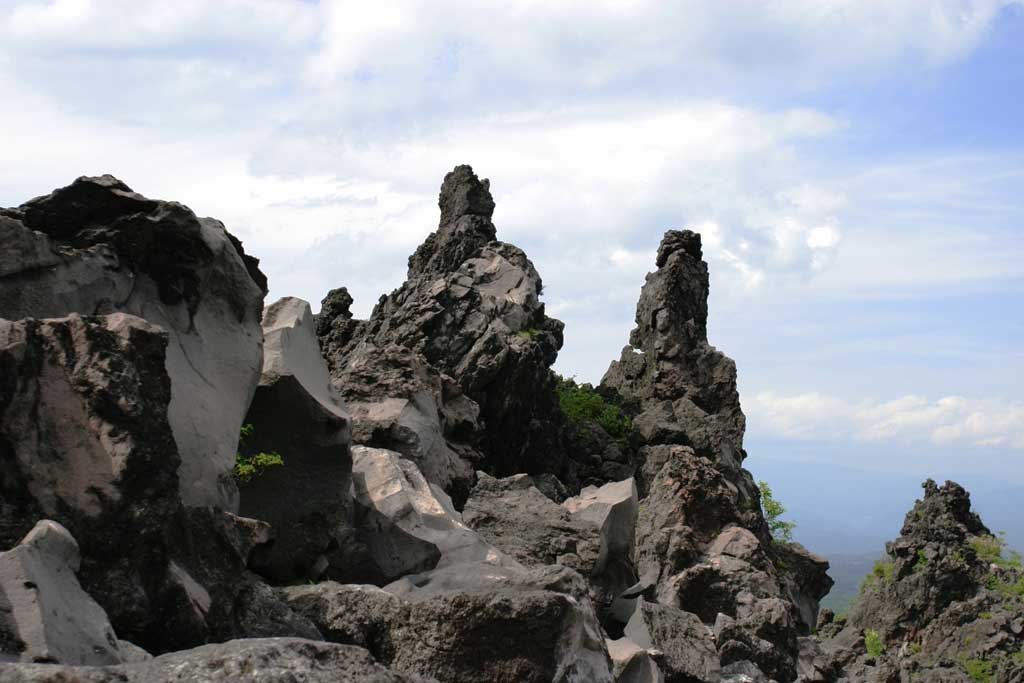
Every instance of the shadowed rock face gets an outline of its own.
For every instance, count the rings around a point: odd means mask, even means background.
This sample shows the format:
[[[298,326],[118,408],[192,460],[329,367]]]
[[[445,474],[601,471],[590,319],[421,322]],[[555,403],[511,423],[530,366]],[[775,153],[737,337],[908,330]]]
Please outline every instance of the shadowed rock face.
[[[240,514],[269,522],[277,532],[274,544],[257,556],[254,568],[277,581],[314,580],[336,565],[335,570],[344,574],[347,557],[353,553],[352,507],[350,490],[352,462],[349,447],[349,417],[331,384],[327,367],[320,353],[309,303],[295,298],[284,298],[267,307],[263,313],[264,345],[263,373],[245,421],[254,429],[241,446],[242,454],[277,452],[282,456],[285,465],[270,467],[258,475],[240,483]]]
[[[353,321],[347,309],[352,299],[342,290],[335,290],[325,301],[317,326],[335,384],[353,410],[355,442],[395,449],[417,462],[429,480],[446,488],[461,507],[471,485],[474,466],[500,476],[517,473],[564,472],[560,416],[550,368],[562,343],[562,323],[546,316],[539,298],[543,286],[538,274],[521,249],[498,241],[491,217],[494,206],[487,180],[480,181],[469,166],[460,166],[446,176],[440,194],[441,221],[438,229],[410,257],[407,283],[379,301],[368,321]],[[399,380],[368,386],[365,376],[395,377],[397,367],[408,373]]]
[[[169,337],[166,358],[168,374],[173,378],[168,416],[181,459],[179,469],[180,497],[187,505],[214,505],[230,510],[237,509],[237,491],[230,475],[241,422],[260,375],[262,335],[258,323],[267,281],[256,264],[218,220],[197,217],[182,204],[147,199],[110,175],[79,178],[69,186],[0,213],[0,242],[5,246],[0,259],[0,319],[64,317],[70,313],[93,315],[125,311],[162,327]]]

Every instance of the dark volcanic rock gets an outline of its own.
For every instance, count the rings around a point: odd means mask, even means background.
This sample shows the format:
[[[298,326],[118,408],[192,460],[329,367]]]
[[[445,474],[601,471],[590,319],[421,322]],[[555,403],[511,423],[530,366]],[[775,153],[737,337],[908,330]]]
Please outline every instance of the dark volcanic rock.
[[[254,259],[244,254],[240,243],[215,219],[198,218],[182,204],[146,199],[113,177],[79,178],[71,185],[0,214],[0,319],[54,318],[76,313],[91,315],[126,312],[163,328],[169,337],[165,362],[172,381],[168,418],[180,456],[179,479],[181,501],[189,505],[215,505],[234,511],[238,495],[231,475],[239,429],[259,377],[261,361],[260,313],[266,282]]]
[[[655,272],[648,274],[637,306],[635,327],[619,361],[612,362],[598,391],[625,409],[632,421],[639,448],[638,482],[642,500],[634,556],[647,597],[697,615],[706,625],[714,625],[721,616],[729,621],[717,640],[723,666],[749,660],[780,681],[795,678],[799,636],[815,627],[818,600],[828,592],[827,562],[796,545],[783,545],[772,540],[761,510],[759,491],[749,472],[742,467],[745,420],[736,389],[736,365],[707,342],[708,269],[702,258],[700,236],[690,231],[668,231],[659,247]]]
[[[521,249],[496,240],[491,215],[494,206],[487,181],[480,181],[468,166],[460,166],[446,176],[440,195],[441,223],[409,260],[408,280],[401,288],[382,298],[367,321],[353,322],[347,312],[348,294],[336,289],[326,301],[317,326],[335,383],[353,410],[355,442],[396,449],[417,461],[428,479],[446,488],[459,505],[468,493],[473,465],[500,477],[516,473],[563,473],[564,450],[561,443],[562,422],[550,369],[562,344],[562,323],[546,316],[540,299],[541,279]],[[407,426],[391,432],[414,432],[416,445],[405,448],[361,435],[359,400],[369,403],[367,421],[385,405],[392,415],[415,403],[419,422],[440,421],[432,430]],[[394,375],[402,371],[415,380],[386,381],[367,392],[366,376]],[[445,448],[428,444],[441,439],[452,453],[425,458],[421,453]],[[367,432],[388,432],[388,427],[371,426]],[[426,464],[427,460],[441,462],[437,467]]]
[[[240,640],[202,646],[191,650],[167,654],[148,661],[109,667],[81,667],[19,664],[0,669],[0,683],[156,683],[288,683],[300,681],[307,683],[429,683],[430,679],[389,671],[374,660],[366,650],[353,646],[290,638]]]
[[[288,297],[268,306],[263,314],[264,360],[262,377],[245,421],[254,428],[241,447],[242,454],[277,452],[282,455],[284,466],[273,466],[240,484],[240,513],[269,522],[276,532],[274,542],[256,558],[254,568],[278,582],[317,578],[329,569],[332,560],[344,564],[353,551],[351,480],[351,456],[349,450],[349,419],[335,390],[331,387],[328,371],[319,349],[308,302]],[[335,569],[344,573],[345,565]]]
[[[878,563],[862,585],[862,589],[846,620],[839,632],[818,642],[816,652],[809,646],[808,664],[821,673],[821,680],[858,680],[993,681],[1024,681],[1024,664],[1019,653],[1024,651],[1024,575],[1019,554],[1008,552],[970,508],[969,494],[954,481],[940,487],[930,480],[924,483],[924,495],[907,515],[899,538],[886,544],[887,557]],[[877,657],[867,649],[869,639],[882,651]]]

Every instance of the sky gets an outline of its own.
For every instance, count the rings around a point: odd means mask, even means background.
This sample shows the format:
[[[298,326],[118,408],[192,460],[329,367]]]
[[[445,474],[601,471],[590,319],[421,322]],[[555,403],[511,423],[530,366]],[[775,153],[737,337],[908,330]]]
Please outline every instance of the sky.
[[[640,288],[664,230],[685,227],[700,231],[711,272],[710,341],[737,361],[751,470],[768,473],[801,509],[813,510],[823,487],[841,487],[852,467],[870,481],[957,477],[986,490],[1024,485],[1024,125],[1024,2],[999,0],[760,0],[651,2],[630,0],[300,2],[296,1],[0,0],[0,205],[17,205],[83,175],[112,173],[146,196],[180,201],[201,215],[219,217],[263,263],[273,299],[290,294],[317,303],[333,286],[349,287],[359,316],[404,279],[406,258],[437,224],[436,192],[446,171],[463,162],[491,181],[499,238],[523,247],[543,276],[548,313],[567,323],[557,371],[596,383],[627,341]],[[845,511],[856,508],[855,491],[844,490]],[[909,488],[905,510],[919,491]]]

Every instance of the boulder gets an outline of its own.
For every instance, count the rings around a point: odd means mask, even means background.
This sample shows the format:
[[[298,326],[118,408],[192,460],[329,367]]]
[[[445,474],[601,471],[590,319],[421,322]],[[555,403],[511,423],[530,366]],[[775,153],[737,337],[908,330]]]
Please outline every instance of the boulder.
[[[463,515],[466,524],[488,541],[527,566],[558,564],[573,568],[588,578],[604,567],[601,563],[601,530],[597,523],[572,514],[569,509],[555,503],[537,489],[528,475],[520,475],[499,479],[478,472],[478,482],[466,504]]]
[[[237,491],[231,475],[240,426],[260,376],[262,335],[258,321],[267,283],[255,259],[245,254],[240,243],[215,219],[197,217],[182,204],[147,199],[110,175],[78,178],[74,183],[0,214],[0,237],[6,251],[0,265],[0,319],[55,318],[74,313],[91,315],[121,312],[135,315],[163,328],[169,338],[165,359],[171,395],[167,416],[180,457],[177,491],[185,505],[214,505],[230,511],[237,510]]]
[[[639,504],[635,482],[630,478],[623,481],[609,483],[599,487],[585,487],[578,496],[567,499],[561,505],[576,518],[590,522],[599,527],[601,540],[600,553],[593,572],[600,580],[609,593],[616,596],[636,582],[637,578],[632,558]]]
[[[331,566],[330,558],[341,563],[353,541],[351,487],[351,456],[349,450],[349,418],[336,391],[332,388],[326,364],[320,353],[309,303],[295,298],[284,298],[265,308],[263,318],[264,350],[262,375],[245,421],[253,430],[240,446],[242,455],[275,452],[282,456],[284,466],[272,466],[240,483],[240,514],[269,522],[275,530],[275,540],[256,560],[253,568],[277,582],[317,578]]]
[[[0,612],[1,630],[9,634],[8,639],[16,648],[0,641],[0,660],[9,657],[26,662],[42,662],[79,665],[103,665],[119,663],[122,657],[118,641],[105,612],[81,587],[75,575],[80,565],[79,549],[75,540],[62,525],[49,520],[39,522],[17,547],[0,554],[0,594],[3,604]]]
[[[642,599],[637,602],[636,608],[625,629],[625,638],[640,648],[647,650],[658,650],[661,654],[659,661],[666,683],[686,683],[690,681],[699,681],[703,683],[715,683],[720,680],[720,667],[714,633],[694,615],[684,611],[663,605],[648,603]]]
[[[643,648],[627,638],[623,637],[616,640],[605,640],[613,665],[613,676],[615,683],[664,683],[666,679],[657,662],[663,656],[660,651]]]
[[[516,565],[514,561],[466,525],[443,490],[427,481],[412,462],[393,451],[356,446],[352,449],[354,498],[357,509],[357,536],[367,547],[372,558],[374,583],[386,583],[405,575],[460,563],[478,561],[493,565]]]
[[[546,316],[540,298],[542,287],[539,275],[522,250],[496,240],[496,229],[491,219],[494,205],[487,180],[480,180],[469,166],[458,166],[444,178],[439,199],[441,215],[439,226],[409,259],[408,280],[399,289],[382,298],[367,321],[353,322],[341,294],[321,311],[322,344],[336,382],[344,395],[348,384],[361,384],[357,366],[375,362],[372,355],[383,352],[398,359],[410,355],[431,369],[437,379],[451,378],[461,394],[477,405],[480,424],[469,434],[455,430],[444,415],[438,432],[461,457],[468,448],[470,464],[499,477],[519,473],[561,473],[565,468],[561,417],[550,368],[562,343],[562,323]],[[375,404],[389,397],[422,404],[428,401],[414,399],[413,386],[394,388],[372,397]],[[435,382],[434,401],[438,413],[446,413],[450,400],[437,392]],[[450,492],[459,504],[469,488]],[[357,422],[356,399],[345,395]],[[429,421],[432,410],[419,408]],[[429,446],[431,439],[419,438]]]
[[[428,683],[431,679],[390,671],[376,662],[366,650],[353,646],[291,638],[237,640],[201,646],[194,649],[166,654],[147,661],[108,667],[82,667],[21,664],[0,668],[0,683],[59,683],[67,680],[82,683],[233,683],[240,681],[255,683],[277,683],[287,681],[301,681],[308,683]]]

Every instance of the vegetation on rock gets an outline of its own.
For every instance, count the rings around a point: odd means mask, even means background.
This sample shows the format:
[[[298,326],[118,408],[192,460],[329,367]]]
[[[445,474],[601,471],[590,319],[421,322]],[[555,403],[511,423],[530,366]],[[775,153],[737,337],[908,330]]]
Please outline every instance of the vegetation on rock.
[[[263,473],[270,467],[284,464],[282,456],[274,450],[270,452],[261,452],[251,455],[243,455],[240,451],[236,455],[236,460],[233,470],[234,477],[241,482],[247,482]],[[246,439],[252,436],[254,429],[253,424],[244,424],[241,428],[239,440],[239,449],[243,445]]]
[[[626,439],[632,430],[632,420],[616,406],[608,402],[589,384],[577,384],[574,378],[563,378],[559,376],[556,391],[561,409],[571,424],[578,426],[588,421],[596,423],[612,437],[621,440]]]
[[[792,521],[781,520],[781,516],[787,512],[785,506],[774,497],[772,490],[766,481],[760,479],[758,483],[764,515],[773,539],[780,542],[793,542],[792,532],[797,524]]]

